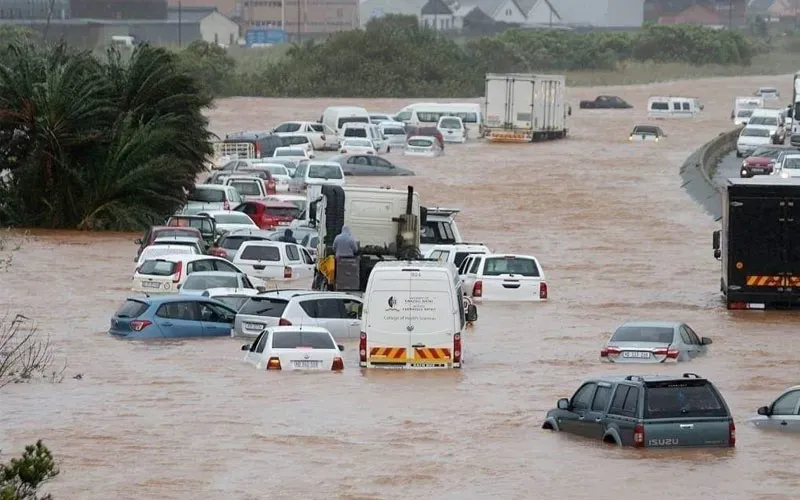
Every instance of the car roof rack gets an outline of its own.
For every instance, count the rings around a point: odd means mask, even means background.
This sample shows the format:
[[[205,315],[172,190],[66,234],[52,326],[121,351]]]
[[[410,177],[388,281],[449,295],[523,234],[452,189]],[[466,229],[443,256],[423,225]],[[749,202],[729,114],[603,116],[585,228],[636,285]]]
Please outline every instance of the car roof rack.
[[[625,377],[625,380],[632,381],[644,381],[644,379],[642,376],[638,375],[629,375]]]
[[[688,372],[687,373],[683,373],[682,377],[685,378],[694,378],[698,379],[703,378],[698,375],[699,374]]]

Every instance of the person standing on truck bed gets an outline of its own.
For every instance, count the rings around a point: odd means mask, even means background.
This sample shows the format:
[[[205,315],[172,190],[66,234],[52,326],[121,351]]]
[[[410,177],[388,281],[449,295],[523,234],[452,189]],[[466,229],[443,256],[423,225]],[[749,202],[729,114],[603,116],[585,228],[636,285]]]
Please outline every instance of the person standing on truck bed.
[[[279,238],[279,241],[282,242],[292,243],[296,244],[297,242],[293,235],[293,231],[290,229],[286,229],[283,236]]]
[[[348,258],[356,257],[355,256],[358,251],[358,244],[352,234],[349,227],[343,224],[341,233],[335,237],[332,245],[336,259],[343,257]]]

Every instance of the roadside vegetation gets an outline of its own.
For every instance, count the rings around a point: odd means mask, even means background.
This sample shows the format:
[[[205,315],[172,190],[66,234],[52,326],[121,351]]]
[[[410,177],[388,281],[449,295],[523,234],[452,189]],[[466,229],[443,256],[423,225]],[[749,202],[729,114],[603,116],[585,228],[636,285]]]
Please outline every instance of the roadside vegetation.
[[[34,445],[27,446],[21,457],[12,459],[6,464],[0,463],[0,500],[49,500],[53,498],[50,494],[40,495],[39,490],[42,485],[59,474],[59,469],[50,451],[40,440]]]
[[[596,85],[629,83],[715,75],[783,72],[790,59],[800,62],[800,55],[772,58],[776,42],[742,32],[685,25],[647,25],[635,32],[614,32],[598,31],[579,33],[556,30],[508,29],[499,34],[455,40],[419,26],[415,17],[393,15],[369,22],[365,29],[336,33],[324,41],[264,49],[199,51],[192,46],[181,53],[205,79],[205,84],[217,96],[324,97],[465,97],[483,95],[485,72],[556,72],[566,74],[570,85]]]

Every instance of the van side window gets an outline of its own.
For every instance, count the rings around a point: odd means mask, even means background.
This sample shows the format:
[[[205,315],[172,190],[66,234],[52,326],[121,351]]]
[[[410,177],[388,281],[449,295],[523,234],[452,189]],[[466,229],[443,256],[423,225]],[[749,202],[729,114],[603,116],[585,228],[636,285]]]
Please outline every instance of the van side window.
[[[688,111],[690,110],[690,104],[687,102],[685,102],[681,105],[683,106],[683,110]]]
[[[678,102],[674,102],[673,105],[673,110],[680,110],[681,108],[680,103]]]
[[[606,410],[611,394],[611,387],[598,386],[598,387],[593,400],[591,410],[598,412],[603,412]]]
[[[623,415],[624,413],[624,406],[625,400],[631,387],[626,385],[618,385],[609,411],[610,414]]]
[[[475,257],[472,262],[472,265],[469,271],[470,274],[477,274],[479,268],[482,261],[482,257]]]
[[[639,389],[635,387],[631,387],[627,394],[623,408],[623,416],[635,417],[637,415],[638,405]]]
[[[651,110],[669,110],[668,103],[664,102],[652,102],[651,105]]]
[[[589,410],[595,390],[596,384],[592,383],[587,383],[580,388],[574,395],[571,400],[571,406],[573,410]]]

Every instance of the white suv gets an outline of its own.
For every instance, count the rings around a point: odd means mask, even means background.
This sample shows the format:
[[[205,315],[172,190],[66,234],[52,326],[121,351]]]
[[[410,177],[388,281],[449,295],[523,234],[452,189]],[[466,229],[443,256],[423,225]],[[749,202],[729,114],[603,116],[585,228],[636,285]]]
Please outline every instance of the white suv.
[[[314,262],[309,253],[301,245],[290,243],[265,240],[252,240],[242,243],[232,260],[233,264],[242,269],[248,275],[268,282],[286,284],[292,282],[310,283],[314,271]]]
[[[183,284],[189,274],[202,271],[219,271],[240,273],[244,272],[236,266],[224,259],[207,255],[185,254],[173,254],[159,256],[144,261],[134,272],[132,290],[149,294],[168,293],[178,293],[178,286]]]
[[[337,341],[352,340],[359,338],[361,330],[362,301],[359,297],[339,292],[320,292],[304,290],[279,290],[265,292],[252,297],[243,304],[237,315],[231,334],[234,336],[257,337],[264,328],[278,326],[306,326],[323,327],[330,331]]]

